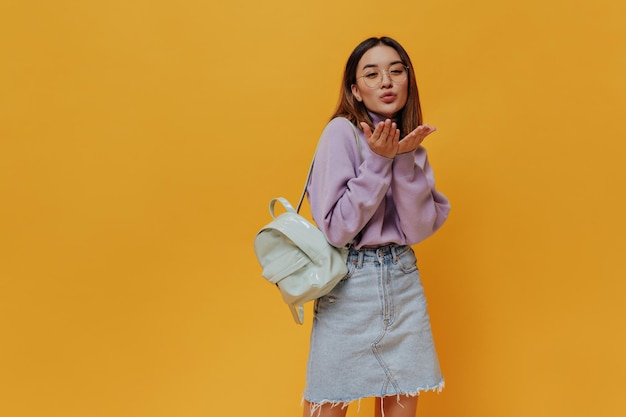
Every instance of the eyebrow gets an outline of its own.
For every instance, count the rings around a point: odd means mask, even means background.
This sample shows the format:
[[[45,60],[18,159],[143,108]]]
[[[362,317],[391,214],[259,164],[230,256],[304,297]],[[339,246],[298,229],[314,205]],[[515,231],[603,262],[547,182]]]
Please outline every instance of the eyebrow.
[[[369,68],[378,68],[378,65],[376,64],[367,64],[361,69],[363,70]],[[397,60],[390,63],[389,66],[391,66],[399,63],[404,65],[404,64],[401,60]]]

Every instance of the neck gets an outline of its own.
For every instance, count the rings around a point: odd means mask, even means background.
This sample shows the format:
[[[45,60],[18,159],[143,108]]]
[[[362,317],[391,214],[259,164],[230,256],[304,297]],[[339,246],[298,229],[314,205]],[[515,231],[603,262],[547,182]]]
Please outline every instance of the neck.
[[[368,110],[368,113],[374,125],[378,124],[381,121],[385,121],[386,119],[390,119],[395,122],[397,123],[398,122],[397,115],[395,115],[392,117],[388,117]]]

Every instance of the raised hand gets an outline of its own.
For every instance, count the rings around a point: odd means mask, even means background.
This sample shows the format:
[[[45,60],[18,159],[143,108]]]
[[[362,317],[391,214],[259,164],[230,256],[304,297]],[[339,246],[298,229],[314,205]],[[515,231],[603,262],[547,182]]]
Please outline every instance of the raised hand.
[[[399,143],[397,153],[405,153],[414,151],[423,141],[428,135],[436,131],[436,128],[428,125],[429,124],[425,124],[419,126],[414,130],[404,137]]]
[[[360,123],[363,129],[367,143],[373,152],[381,156],[393,159],[398,152],[400,131],[397,127],[396,123],[391,121],[389,118],[383,122],[379,122],[372,133],[369,126],[365,122]]]

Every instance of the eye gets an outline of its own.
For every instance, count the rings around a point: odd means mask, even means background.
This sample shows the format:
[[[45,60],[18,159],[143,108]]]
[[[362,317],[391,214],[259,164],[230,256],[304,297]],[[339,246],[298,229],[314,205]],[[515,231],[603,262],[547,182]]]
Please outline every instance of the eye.
[[[397,75],[401,74],[405,72],[405,69],[404,65],[400,64],[396,64],[396,65],[391,66],[389,70],[390,74]]]
[[[379,73],[374,71],[373,72],[369,72],[364,74],[364,77],[370,79],[374,79],[378,77],[379,75]]]

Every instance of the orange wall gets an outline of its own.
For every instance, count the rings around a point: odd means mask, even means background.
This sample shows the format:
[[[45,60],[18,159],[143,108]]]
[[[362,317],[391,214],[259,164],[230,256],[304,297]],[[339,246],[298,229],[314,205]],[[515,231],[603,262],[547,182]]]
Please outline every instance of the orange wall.
[[[299,416],[311,314],[302,328],[295,325],[275,289],[263,281],[251,246],[255,232],[268,221],[267,202],[276,195],[297,199],[316,141],[335,104],[343,64],[353,47],[367,36],[388,34],[402,42],[414,60],[427,121],[440,130],[427,141],[439,188],[452,200],[451,219],[437,235],[416,247],[447,387],[442,394],[425,394],[420,401],[420,416],[483,417],[623,416],[626,412],[622,399],[626,370],[624,222],[626,73],[626,12],[623,0],[572,1],[406,1],[224,2],[123,0],[4,1],[0,6],[0,410],[0,416],[101,417]],[[372,405],[363,401],[360,415],[369,415]]]

